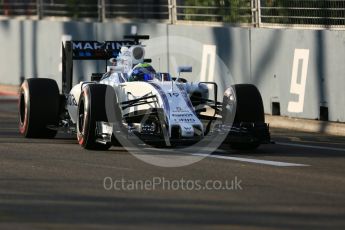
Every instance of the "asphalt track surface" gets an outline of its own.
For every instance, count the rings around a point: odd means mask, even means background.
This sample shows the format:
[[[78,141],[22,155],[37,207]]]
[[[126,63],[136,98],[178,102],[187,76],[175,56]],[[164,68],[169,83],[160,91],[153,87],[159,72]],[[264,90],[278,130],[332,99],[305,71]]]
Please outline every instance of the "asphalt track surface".
[[[265,145],[255,151],[241,152],[228,150],[226,146],[221,150],[197,163],[188,166],[176,168],[167,168],[154,166],[141,161],[120,147],[113,147],[106,152],[87,151],[79,147],[74,137],[59,135],[55,140],[27,139],[18,136],[16,103],[8,101],[0,101],[0,229],[164,229],[326,229],[345,229],[345,138],[272,129],[272,137],[277,144]],[[237,181],[237,185],[226,189],[205,188],[205,183],[209,180],[223,183]],[[126,187],[134,181],[164,181],[148,189]],[[109,188],[111,182],[104,184],[105,178],[111,178],[112,182],[125,181],[117,184],[117,188]],[[191,185],[197,182],[202,186],[197,189]]]

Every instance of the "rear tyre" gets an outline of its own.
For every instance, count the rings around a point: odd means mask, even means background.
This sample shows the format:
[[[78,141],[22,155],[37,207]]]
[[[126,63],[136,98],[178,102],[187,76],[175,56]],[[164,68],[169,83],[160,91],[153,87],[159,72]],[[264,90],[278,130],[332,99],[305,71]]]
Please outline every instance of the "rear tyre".
[[[89,84],[82,90],[79,101],[78,106],[77,132],[77,136],[79,144],[84,148],[92,150],[107,150],[113,145],[110,143],[103,144],[96,141],[97,137],[97,121],[107,121],[107,118],[105,104],[106,91],[109,86],[100,84]]]
[[[24,137],[31,138],[53,138],[56,136],[57,130],[53,130],[48,128],[48,126],[57,126],[58,122],[59,104],[60,98],[58,86],[55,80],[42,78],[32,78],[24,81],[20,88],[19,101],[19,131]]]
[[[247,123],[264,124],[265,122],[264,110],[263,103],[260,92],[258,90],[254,85],[250,84],[237,84],[231,86],[231,92],[234,92],[235,96],[236,104],[236,112],[234,115],[232,111],[228,111],[226,108],[226,103],[229,103],[229,98],[224,97],[223,102],[223,117],[233,117],[233,127],[240,126],[241,123]],[[260,141],[248,142],[234,142],[230,136],[226,142],[229,144],[232,149],[243,150],[249,150],[258,148],[260,144]]]

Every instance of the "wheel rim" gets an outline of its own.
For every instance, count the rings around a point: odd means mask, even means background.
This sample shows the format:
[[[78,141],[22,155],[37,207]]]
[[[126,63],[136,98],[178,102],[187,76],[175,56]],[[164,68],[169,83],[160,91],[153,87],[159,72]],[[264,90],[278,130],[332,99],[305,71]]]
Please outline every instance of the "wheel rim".
[[[20,123],[23,124],[25,119],[25,97],[24,92],[21,92],[20,99],[20,103],[19,101],[20,105],[19,105],[20,107]]]
[[[82,134],[83,134],[83,129],[85,116],[84,114],[85,110],[84,105],[84,100],[81,100],[80,102],[78,114],[78,132]]]

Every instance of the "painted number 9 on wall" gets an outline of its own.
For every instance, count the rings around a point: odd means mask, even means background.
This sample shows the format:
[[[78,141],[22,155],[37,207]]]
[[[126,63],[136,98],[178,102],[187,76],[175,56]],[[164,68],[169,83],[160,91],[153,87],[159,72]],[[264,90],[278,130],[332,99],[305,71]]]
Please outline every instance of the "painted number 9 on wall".
[[[294,57],[292,69],[291,84],[290,89],[290,93],[298,95],[298,100],[296,101],[290,101],[288,104],[288,112],[295,113],[302,113],[303,111],[305,95],[306,84],[308,67],[309,55],[309,49],[295,49],[294,53]],[[298,78],[299,76],[298,76],[300,72],[300,78]]]

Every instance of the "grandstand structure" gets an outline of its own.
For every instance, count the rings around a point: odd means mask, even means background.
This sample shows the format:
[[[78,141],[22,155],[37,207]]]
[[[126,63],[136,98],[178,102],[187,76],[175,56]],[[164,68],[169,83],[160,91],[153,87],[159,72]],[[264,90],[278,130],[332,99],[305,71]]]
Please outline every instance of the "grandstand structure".
[[[345,0],[69,0],[65,1],[61,0],[0,0],[0,18],[6,18],[13,17],[37,20],[47,19],[60,20],[76,20],[97,21],[102,22],[116,20],[124,21],[129,20],[155,20],[172,24],[181,23],[231,24],[238,26],[263,27],[275,27],[334,28],[345,29]]]

